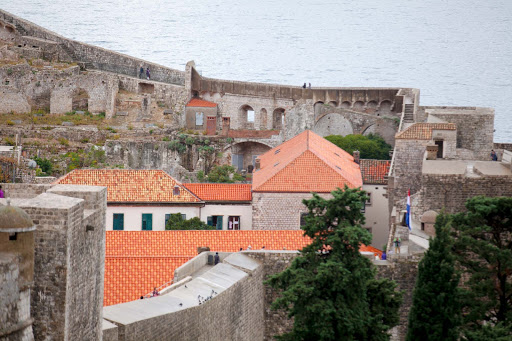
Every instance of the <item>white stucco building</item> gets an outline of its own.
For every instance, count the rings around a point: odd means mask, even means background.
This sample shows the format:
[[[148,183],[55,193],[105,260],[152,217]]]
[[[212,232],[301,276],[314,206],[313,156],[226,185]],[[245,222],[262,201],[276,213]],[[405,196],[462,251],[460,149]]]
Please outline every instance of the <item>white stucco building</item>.
[[[135,170],[113,169],[79,169],[71,172],[56,181],[59,184],[69,184],[99,186],[107,186],[106,230],[138,231],[143,230],[165,230],[165,225],[170,214],[181,213],[185,219],[200,217],[204,202],[176,180],[162,170]]]

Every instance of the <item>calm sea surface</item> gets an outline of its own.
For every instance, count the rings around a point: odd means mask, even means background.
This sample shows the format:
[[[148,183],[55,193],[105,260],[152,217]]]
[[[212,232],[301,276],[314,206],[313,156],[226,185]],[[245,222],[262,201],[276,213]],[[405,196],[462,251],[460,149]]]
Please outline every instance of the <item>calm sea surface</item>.
[[[421,89],[421,104],[495,107],[495,142],[512,142],[512,117],[510,110],[512,103],[512,0],[309,0],[201,0],[191,1],[147,0],[0,0],[0,8],[27,19],[67,37],[145,59],[182,70],[188,60],[194,60],[199,71],[206,77],[297,85],[310,82],[315,86],[413,87]]]

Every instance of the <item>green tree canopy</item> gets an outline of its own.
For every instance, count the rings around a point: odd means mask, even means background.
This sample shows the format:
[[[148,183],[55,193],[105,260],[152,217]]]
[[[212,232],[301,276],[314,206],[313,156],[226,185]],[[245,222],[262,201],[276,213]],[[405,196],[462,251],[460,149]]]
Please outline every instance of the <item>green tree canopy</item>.
[[[442,214],[437,217],[435,227],[436,237],[429,241],[429,248],[418,266],[418,276],[413,294],[413,304],[409,316],[409,321],[407,341],[435,341],[439,340],[452,341],[457,341],[459,337],[458,327],[461,322],[461,314],[460,291],[458,287],[460,277],[457,273],[455,267],[455,258],[452,252],[453,240],[450,235],[451,222],[447,215]]]
[[[455,240],[454,250],[457,261],[467,278],[464,282],[463,309],[465,313],[463,333],[467,340],[488,340],[511,339],[512,331],[512,197],[483,197],[479,196],[468,200],[466,204],[467,212],[457,214],[453,216],[453,228]]]
[[[371,244],[371,234],[362,227],[364,216],[361,211],[367,198],[364,191],[349,188],[345,186],[344,190],[338,189],[332,192],[333,199],[324,199],[314,193],[312,199],[303,201],[309,210],[304,228],[304,235],[312,238],[312,243],[302,249],[301,253],[286,270],[271,277],[266,283],[277,289],[281,289],[282,293],[272,304],[273,309],[285,309],[294,320],[293,330],[276,338],[281,340],[389,340],[387,331],[399,322],[398,310],[401,300],[401,294],[395,291],[396,283],[386,279],[376,280],[375,275],[376,271],[369,260],[359,253],[360,244]]]
[[[351,154],[357,149],[360,153],[360,158],[365,159],[373,159],[386,160],[390,159],[389,153],[392,148],[391,145],[387,144],[381,136],[371,133],[365,136],[357,134],[358,135],[346,135],[348,136],[333,135],[327,136],[324,138]]]
[[[235,171],[235,167],[228,165],[222,165],[220,166],[216,166],[208,173],[207,178],[208,182],[217,183],[232,183],[236,181],[242,181],[243,177]]]
[[[167,223],[165,227],[166,230],[211,230],[216,229],[216,227],[207,225],[207,224],[201,221],[198,217],[194,217],[190,219],[186,220],[182,218],[182,213],[177,213],[175,214],[171,214]]]

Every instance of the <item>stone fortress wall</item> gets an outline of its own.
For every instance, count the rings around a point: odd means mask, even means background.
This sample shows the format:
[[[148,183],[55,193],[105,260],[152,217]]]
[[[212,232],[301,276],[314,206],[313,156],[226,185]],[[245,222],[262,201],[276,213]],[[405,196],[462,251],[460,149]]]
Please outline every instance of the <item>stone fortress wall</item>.
[[[105,232],[106,188],[102,187],[58,185],[60,186],[16,184],[1,184],[7,196],[12,199],[12,205],[22,208],[32,219],[36,228],[35,239],[34,285],[31,292],[31,316],[34,320],[33,326],[35,340],[97,340],[101,339],[102,319],[104,267],[105,255]],[[6,199],[0,199],[0,204],[5,204]]]
[[[137,78],[140,66],[146,67],[150,67],[152,80],[172,84],[184,85],[184,72],[112,51],[66,38],[33,23],[13,15],[0,9],[0,20],[5,23],[13,25],[17,31],[27,43],[32,42],[26,46],[38,48],[44,51],[48,50],[49,48],[58,50],[60,60],[79,61],[85,64],[86,68],[99,70],[122,74]]]

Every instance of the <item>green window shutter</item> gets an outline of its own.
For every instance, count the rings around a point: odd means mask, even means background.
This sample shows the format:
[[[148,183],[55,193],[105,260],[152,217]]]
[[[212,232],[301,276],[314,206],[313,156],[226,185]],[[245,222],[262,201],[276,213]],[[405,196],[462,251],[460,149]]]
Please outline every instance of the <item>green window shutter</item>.
[[[142,214],[142,230],[152,230],[152,214]]]
[[[207,225],[212,226],[213,226],[213,218],[212,216],[208,216],[207,219]]]
[[[170,219],[170,214],[165,214],[165,218],[164,229],[166,228],[168,220]]]
[[[124,230],[124,214],[113,214],[113,230]]]
[[[216,224],[217,230],[222,230],[223,228],[223,216],[217,216],[217,226]]]

